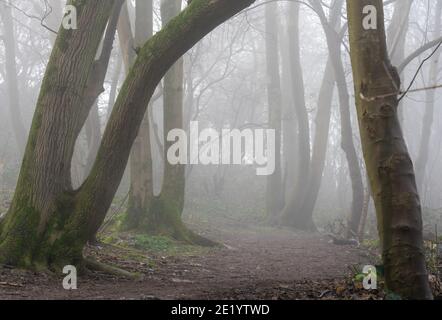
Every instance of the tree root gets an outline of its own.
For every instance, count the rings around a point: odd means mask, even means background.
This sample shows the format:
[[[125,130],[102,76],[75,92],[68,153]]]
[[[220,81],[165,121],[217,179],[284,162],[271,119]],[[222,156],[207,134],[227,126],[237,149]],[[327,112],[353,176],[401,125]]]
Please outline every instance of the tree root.
[[[89,258],[84,258],[84,266],[89,270],[96,271],[100,271],[109,274],[117,276],[131,279],[136,280],[140,280],[142,279],[142,275],[138,273],[134,273],[124,270],[120,268],[116,267],[100,262],[97,261],[92,258],[88,257]]]

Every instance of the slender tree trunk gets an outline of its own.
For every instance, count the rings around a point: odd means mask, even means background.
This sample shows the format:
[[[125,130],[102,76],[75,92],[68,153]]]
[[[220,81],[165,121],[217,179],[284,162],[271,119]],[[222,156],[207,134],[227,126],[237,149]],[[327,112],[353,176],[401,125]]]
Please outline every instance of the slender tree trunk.
[[[308,183],[310,168],[310,130],[309,119],[306,106],[303,73],[301,64],[301,60],[299,32],[299,15],[300,5],[297,1],[289,4],[289,10],[290,14],[289,19],[289,47],[291,59],[291,71],[293,87],[293,93],[298,124],[298,138],[299,148],[298,153],[299,159],[297,171],[297,176],[294,189],[293,194],[288,197],[284,210],[282,212],[282,224],[306,230],[314,229],[314,224],[311,216],[299,210],[305,195],[305,184]]]
[[[98,106],[97,102],[95,102],[91,109],[91,111],[85,125],[85,131],[87,140],[88,150],[88,154],[86,162],[86,166],[84,171],[85,175],[83,178],[87,177],[91,169],[98,151],[99,146],[101,141],[101,127]]]
[[[152,153],[151,146],[149,112],[146,112],[132,149],[130,160],[130,184],[129,201],[125,225],[125,229],[136,229],[141,227],[142,221],[148,213],[154,195],[153,190]],[[136,0],[136,7],[135,36],[134,43],[135,47],[139,47],[153,36],[153,5],[152,0]]]
[[[93,68],[94,59],[114,2],[110,0],[83,1],[77,3],[79,28],[74,31],[60,30],[44,79],[14,199],[5,218],[0,222],[0,263],[26,267],[55,268],[69,264],[81,266],[83,248],[90,236],[98,230],[117,190],[126,167],[131,149],[149,102],[157,86],[169,68],[187,51],[212,30],[243,9],[252,4],[254,0],[194,0],[186,10],[159,32],[141,48],[139,55],[122,88],[105,131],[96,160],[89,176],[78,190],[72,190],[70,179],[70,167],[75,141],[86,119],[88,111],[81,102],[84,91]],[[71,72],[66,72],[67,66]]]
[[[386,285],[390,291],[404,298],[427,299],[432,298],[427,275],[423,245],[421,206],[415,180],[413,165],[406,146],[398,119],[398,100],[396,95],[392,95],[400,85],[400,79],[395,68],[391,66],[386,46],[383,5],[382,0],[367,0],[355,1],[349,0],[347,4],[350,38],[350,45],[355,89],[355,93],[360,131],[365,160],[376,207],[379,234],[381,239]],[[371,5],[376,9],[377,19],[375,29],[365,29],[363,23],[364,7]]]
[[[193,244],[208,245],[213,245],[213,242],[198,235],[187,228],[184,224],[181,216],[184,208],[185,194],[185,165],[181,164],[173,165],[168,162],[166,155],[166,151],[175,143],[167,140],[167,135],[171,130],[184,128],[183,109],[183,96],[184,70],[183,59],[181,58],[169,69],[164,78],[163,99],[164,121],[164,175],[162,189],[160,195],[154,198],[149,212],[143,224],[149,234],[169,236],[177,240]],[[165,25],[181,11],[182,0],[172,0],[161,2],[161,14],[163,26]]]
[[[325,165],[331,116],[331,112],[335,82],[332,63],[329,56],[326,66],[323,79],[320,90],[317,104],[318,108],[315,121],[315,135],[311,163],[310,175],[306,195],[302,204],[301,211],[312,217],[320,188]],[[338,0],[333,3],[332,10],[330,14],[330,26],[338,27],[341,12],[344,0]]]
[[[267,90],[269,121],[270,128],[275,130],[275,172],[267,178],[266,204],[268,217],[270,218],[280,213],[284,206],[283,201],[282,179],[281,172],[281,148],[282,100],[279,55],[278,14],[278,4],[275,3],[266,5],[265,10],[266,38],[266,52],[267,74],[268,83],[267,84]]]
[[[428,90],[426,93],[426,98],[425,111],[421,133],[420,145],[419,150],[418,157],[416,161],[416,170],[417,184],[421,191],[421,194],[424,190],[424,180],[426,173],[426,169],[428,161],[430,146],[432,135],[433,122],[435,102],[435,90]],[[438,80],[439,70],[440,50],[432,57],[429,70],[429,79],[428,86],[436,85]],[[435,38],[440,37],[441,33],[442,0],[438,0],[436,4],[434,34]]]
[[[392,64],[396,66],[400,64],[404,60],[405,56],[405,52],[406,38],[408,32],[409,26],[409,17],[413,0],[403,0],[401,1],[396,1],[394,10],[392,18],[389,26],[387,30],[387,45],[390,58]],[[404,122],[404,109],[402,105],[404,103],[400,103],[399,108],[399,119],[402,125]],[[404,79],[401,77],[401,81]]]
[[[8,90],[9,106],[12,127],[16,142],[18,153],[22,155],[26,142],[26,130],[24,125],[20,108],[20,102],[17,76],[16,55],[16,46],[14,24],[10,5],[5,4],[0,4],[0,13],[3,24],[4,33],[2,38],[4,43],[5,57],[5,66],[6,82]]]
[[[344,67],[342,59],[341,44],[341,38],[337,32],[329,25],[321,4],[319,0],[311,0],[310,2],[317,12],[320,18],[325,33],[338,91],[339,98],[341,125],[341,146],[346,156],[352,185],[352,202],[350,218],[348,224],[347,237],[357,237],[362,211],[363,204],[364,190],[363,182],[357,154],[353,139],[353,133],[350,109],[350,98],[347,85],[347,81]],[[341,9],[343,3],[341,2]]]

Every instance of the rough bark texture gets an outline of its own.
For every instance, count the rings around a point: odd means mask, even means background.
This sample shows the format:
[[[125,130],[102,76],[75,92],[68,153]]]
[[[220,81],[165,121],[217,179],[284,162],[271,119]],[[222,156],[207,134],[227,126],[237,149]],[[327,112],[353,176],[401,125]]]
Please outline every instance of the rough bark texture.
[[[266,52],[267,74],[267,90],[269,121],[269,127],[275,130],[275,170],[273,174],[269,176],[267,180],[266,202],[267,214],[269,218],[279,214],[283,207],[283,195],[281,169],[281,140],[282,108],[282,98],[280,72],[279,45],[277,4],[267,4],[265,8],[266,38]]]
[[[79,11],[78,20],[79,30],[60,29],[43,81],[15,194],[10,208],[0,227],[0,262],[24,267],[73,262],[78,262],[83,245],[80,238],[75,238],[76,226],[70,225],[68,221],[72,214],[72,206],[75,195],[72,191],[70,171],[75,142],[89,112],[82,100],[89,77],[94,65],[96,53],[113,5],[113,1],[99,0],[91,2],[73,1]]]
[[[83,248],[89,236],[98,230],[110,206],[126,167],[131,149],[150,99],[159,82],[173,63],[209,32],[241,10],[253,3],[253,0],[193,0],[191,5],[144,45],[122,88],[104,134],[97,158],[89,176],[79,190],[72,190],[70,179],[70,166],[75,142],[90,110],[84,110],[81,98],[94,64],[95,56],[114,2],[109,0],[73,1],[78,10],[78,31],[61,30],[57,38],[54,50],[51,56],[42,86],[16,191],[11,207],[0,225],[0,263],[30,267],[54,267],[70,264],[81,264]]]
[[[396,69],[392,67],[388,57],[385,35],[383,4],[381,0],[369,0],[351,1],[347,2],[350,37],[350,45],[354,79],[356,100],[361,138],[366,165],[375,202],[378,222],[378,228],[381,240],[386,284],[388,289],[403,298],[427,299],[432,298],[425,263],[422,234],[422,222],[420,201],[415,181],[413,166],[403,137],[398,118],[398,98],[389,94],[396,92],[400,82]],[[364,17],[363,7],[371,4],[377,8],[378,22],[377,29],[364,30],[362,22]]]

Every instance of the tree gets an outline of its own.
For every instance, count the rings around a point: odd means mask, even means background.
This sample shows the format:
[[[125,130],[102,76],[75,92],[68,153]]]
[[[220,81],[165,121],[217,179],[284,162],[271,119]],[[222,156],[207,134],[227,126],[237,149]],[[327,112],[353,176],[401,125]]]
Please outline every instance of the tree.
[[[305,95],[303,74],[301,62],[301,58],[299,32],[299,20],[300,4],[297,2],[292,2],[289,8],[290,12],[289,23],[289,48],[291,60],[291,72],[293,89],[292,91],[295,111],[298,123],[298,141],[299,145],[298,154],[299,157],[297,171],[296,183],[291,195],[287,199],[286,203],[281,215],[283,224],[293,227],[305,230],[315,229],[312,216],[305,212],[299,210],[306,193],[305,184],[309,179],[311,155],[310,144],[310,127],[308,114],[305,101]]]
[[[280,213],[283,208],[284,204],[282,185],[281,168],[281,134],[282,100],[279,56],[278,43],[278,3],[266,4],[265,11],[266,39],[267,86],[267,91],[269,119],[269,127],[275,130],[275,172],[267,178],[267,184],[266,201],[267,209],[267,213],[270,218]]]
[[[153,192],[152,156],[149,117],[149,110],[145,115],[132,149],[130,160],[130,186],[129,199],[127,213],[124,227],[127,229],[137,229],[143,227],[143,222],[151,206],[154,193]],[[134,47],[139,47],[153,35],[153,5],[152,0],[136,0],[135,32]],[[120,36],[132,36],[122,34]],[[131,66],[133,61],[128,62]],[[134,50],[130,47],[129,50]]]
[[[4,36],[2,37],[5,48],[5,68],[6,80],[8,88],[9,108],[12,126],[19,154],[22,154],[26,143],[26,132],[23,121],[20,108],[20,102],[17,76],[16,55],[16,45],[14,25],[15,25],[12,15],[11,8],[8,4],[0,4],[0,16],[2,20],[4,29]]]
[[[400,80],[397,70],[390,64],[386,44],[383,4],[382,0],[369,0],[353,1],[349,0],[347,5],[350,39],[350,47],[357,109],[361,139],[366,166],[375,203],[378,223],[378,229],[381,242],[386,284],[389,290],[403,298],[428,299],[432,297],[426,269],[422,235],[422,217],[420,201],[416,185],[413,165],[405,143],[398,118],[398,100],[397,96]]]
[[[425,106],[425,111],[421,133],[421,136],[418,156],[416,160],[416,172],[418,188],[423,192],[424,183],[423,183],[426,172],[432,135],[432,130],[434,118],[435,96],[435,90],[427,90],[425,98],[426,103]],[[431,67],[429,73],[428,86],[438,85],[437,84],[439,69],[440,50],[433,55],[431,62]],[[435,38],[441,37],[441,29],[442,25],[441,21],[442,15],[442,1],[438,0],[436,5],[435,16],[434,34]]]
[[[320,2],[316,0],[310,0],[310,2],[315,9],[321,21],[325,33],[338,91],[340,111],[341,127],[341,146],[346,156],[352,185],[352,201],[351,212],[348,226],[347,237],[357,237],[362,213],[364,193],[363,181],[359,164],[359,160],[353,140],[353,133],[350,109],[350,96],[348,90],[344,65],[342,60],[341,43],[341,37],[328,22]],[[340,12],[344,1],[339,1],[337,10]]]
[[[183,54],[208,33],[241,10],[252,4],[254,0],[193,0],[191,5],[153,37],[144,44],[121,90],[104,133],[95,163],[87,179],[79,189],[73,190],[70,179],[70,166],[75,142],[88,114],[87,106],[82,103],[83,91],[92,72],[98,47],[115,2],[110,0],[74,1],[78,11],[78,30],[60,29],[43,81],[15,194],[7,214],[0,224],[0,263],[32,268],[56,268],[69,264],[81,266],[84,260],[82,254],[85,243],[99,228],[110,206],[126,167],[131,149],[149,102],[157,86],[167,71]]]

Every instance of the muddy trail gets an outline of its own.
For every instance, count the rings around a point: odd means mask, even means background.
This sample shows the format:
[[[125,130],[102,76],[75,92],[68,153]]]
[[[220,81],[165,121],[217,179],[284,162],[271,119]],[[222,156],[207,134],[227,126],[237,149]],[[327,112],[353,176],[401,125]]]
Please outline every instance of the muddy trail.
[[[329,237],[318,234],[295,233],[288,230],[261,228],[251,228],[247,229],[232,228],[225,230],[199,231],[224,245],[220,248],[202,249],[182,254],[179,249],[175,254],[165,254],[132,248],[120,245],[105,245],[87,248],[85,254],[100,261],[142,275],[135,280],[96,271],[79,275],[77,290],[68,291],[63,289],[62,284],[63,275],[44,274],[8,268],[6,265],[0,268],[0,299],[181,299],[376,299],[380,293],[374,292],[368,293],[362,289],[356,287],[351,279],[352,267],[375,263],[373,255],[366,250],[353,246],[341,246],[330,243]]]

